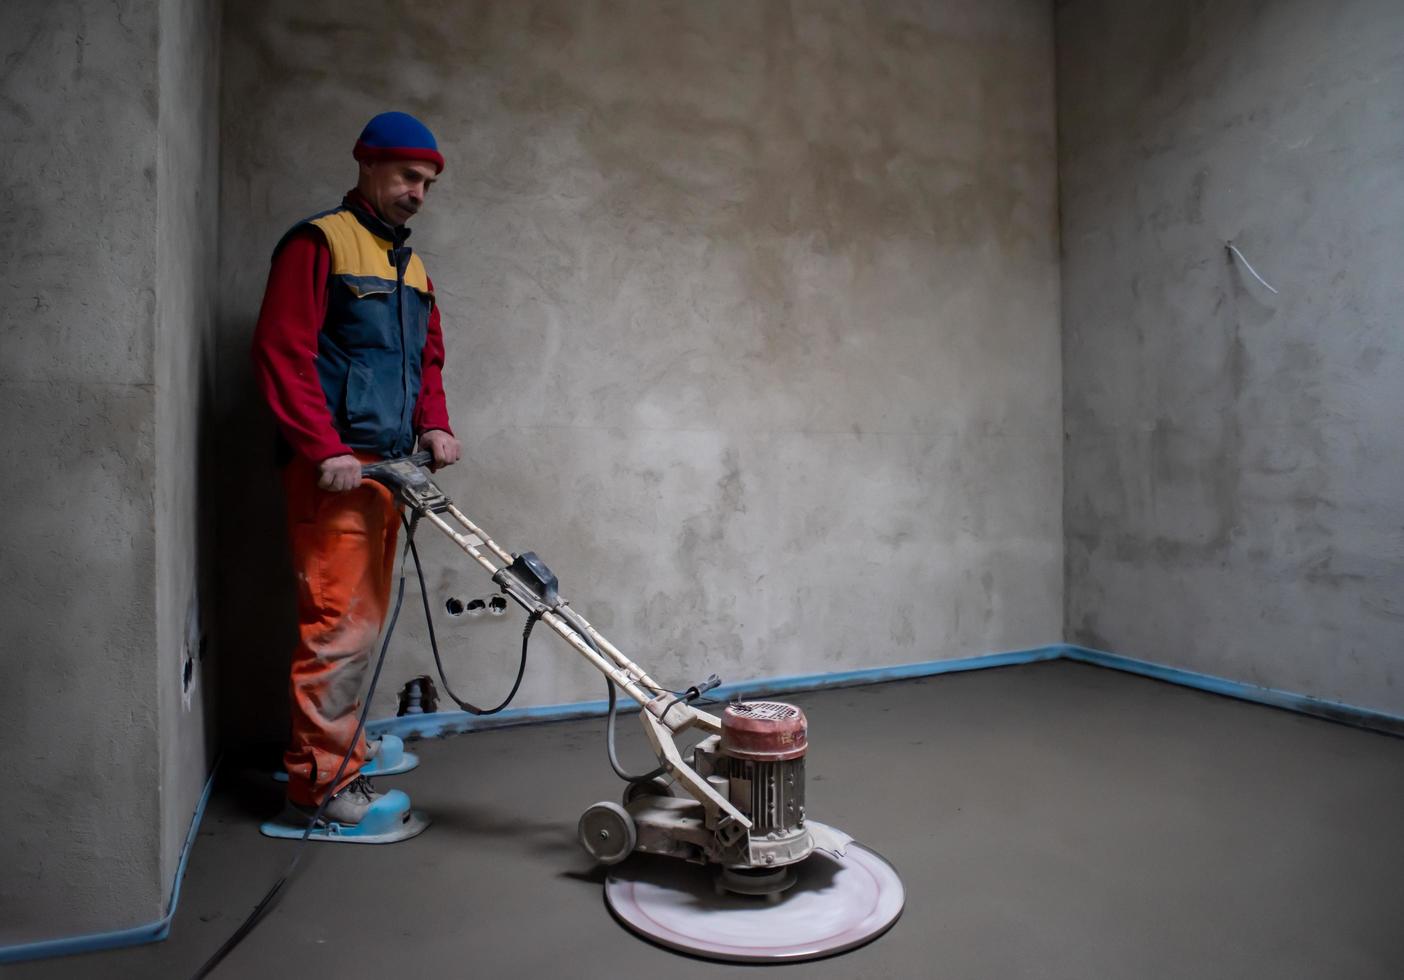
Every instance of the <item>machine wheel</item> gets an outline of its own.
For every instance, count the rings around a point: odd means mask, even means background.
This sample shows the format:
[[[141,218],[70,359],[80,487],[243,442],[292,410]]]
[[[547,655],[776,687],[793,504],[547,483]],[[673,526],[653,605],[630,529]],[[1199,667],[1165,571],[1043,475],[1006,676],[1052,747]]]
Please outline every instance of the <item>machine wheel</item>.
[[[672,781],[664,777],[656,777],[647,781],[627,784],[623,794],[623,803],[626,807],[640,798],[647,796],[659,796],[666,797],[672,795]]]
[[[622,806],[616,803],[605,801],[592,805],[582,815],[578,824],[578,837],[583,848],[598,862],[605,865],[612,865],[621,862],[631,854],[637,844],[637,832],[633,818]]]

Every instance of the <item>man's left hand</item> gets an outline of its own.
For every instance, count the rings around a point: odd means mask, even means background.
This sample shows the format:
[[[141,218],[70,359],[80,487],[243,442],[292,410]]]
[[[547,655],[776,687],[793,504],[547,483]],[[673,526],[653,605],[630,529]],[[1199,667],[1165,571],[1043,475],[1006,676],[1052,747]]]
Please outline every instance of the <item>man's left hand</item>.
[[[418,441],[420,450],[432,452],[433,458],[432,470],[451,465],[458,461],[461,455],[461,446],[459,440],[447,431],[434,429],[421,433]]]

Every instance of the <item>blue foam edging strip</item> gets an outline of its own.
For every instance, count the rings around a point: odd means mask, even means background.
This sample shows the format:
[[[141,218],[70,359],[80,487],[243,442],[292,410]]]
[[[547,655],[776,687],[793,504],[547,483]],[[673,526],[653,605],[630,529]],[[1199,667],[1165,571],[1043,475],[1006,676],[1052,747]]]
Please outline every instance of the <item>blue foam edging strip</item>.
[[[1389,734],[1404,735],[1404,717],[1236,681],[1069,644],[1060,644],[1019,651],[842,672],[757,679],[723,685],[707,695],[716,700],[745,696],[789,694],[926,677],[948,673],[1065,659],[1130,673],[1220,695],[1266,705]],[[370,721],[367,728],[374,733],[393,733],[405,738],[431,738],[518,725],[604,716],[607,710],[606,700],[509,709],[493,716],[476,716],[459,710]],[[619,709],[622,714],[637,711],[638,706],[624,697]]]
[[[181,888],[189,857],[208,803],[219,765],[216,760],[205,783],[183,844],[165,914],[155,921],[124,929],[0,947],[0,965],[51,957],[124,948],[163,940],[168,936],[180,897]]]
[[[1024,664],[1063,657],[1064,646],[1058,645],[1011,652],[832,673],[797,675],[757,679],[723,685],[707,693],[707,699],[722,700],[743,696],[790,694],[932,676],[948,673]],[[495,715],[481,716],[458,710],[403,716],[369,722],[366,729],[373,734],[391,733],[404,738],[431,738],[536,723],[598,717],[607,714],[608,701],[599,700],[505,710]],[[621,714],[639,711],[639,706],[624,695],[618,709]]]
[[[739,682],[722,686],[708,693],[707,697],[721,699],[762,694],[773,695],[797,693],[920,678],[950,673],[1017,665],[1057,659],[1062,656],[1062,646],[1049,646],[1026,650],[945,660],[929,661],[887,667],[859,669],[843,672],[792,676]]]
[[[1121,671],[1219,695],[1261,704],[1388,734],[1404,735],[1404,717],[1305,695],[1259,686],[1074,645],[1065,645],[1061,655],[1066,659]]]

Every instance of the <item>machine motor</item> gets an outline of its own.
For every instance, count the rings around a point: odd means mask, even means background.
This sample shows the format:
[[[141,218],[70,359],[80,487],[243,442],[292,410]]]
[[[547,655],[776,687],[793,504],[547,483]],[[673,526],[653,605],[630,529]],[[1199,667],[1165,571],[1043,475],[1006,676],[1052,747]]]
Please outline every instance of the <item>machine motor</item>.
[[[728,778],[730,802],[753,821],[752,836],[783,836],[802,828],[805,816],[805,791],[804,762],[807,749],[807,720],[801,708],[783,702],[756,701],[731,703],[721,717],[721,733],[715,768],[716,774]]]

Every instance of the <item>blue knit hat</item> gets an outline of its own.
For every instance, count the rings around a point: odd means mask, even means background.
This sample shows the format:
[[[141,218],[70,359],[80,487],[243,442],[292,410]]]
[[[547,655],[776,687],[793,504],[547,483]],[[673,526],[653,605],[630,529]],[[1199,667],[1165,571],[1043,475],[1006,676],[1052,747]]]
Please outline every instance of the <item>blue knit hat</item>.
[[[438,150],[435,138],[430,130],[416,118],[406,113],[392,111],[378,114],[366,124],[353,149],[353,157],[359,161],[397,159],[421,160],[434,164],[437,172],[442,172],[445,160]]]

